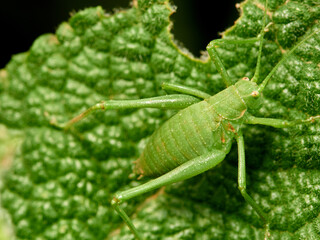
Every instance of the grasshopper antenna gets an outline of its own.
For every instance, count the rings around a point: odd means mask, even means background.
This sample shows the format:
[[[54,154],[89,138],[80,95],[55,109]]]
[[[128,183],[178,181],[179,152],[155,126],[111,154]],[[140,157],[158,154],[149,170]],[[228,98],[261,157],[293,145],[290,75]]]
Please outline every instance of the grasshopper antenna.
[[[275,72],[284,61],[299,47],[306,41],[309,39],[313,36],[320,32],[320,28],[319,30],[315,31],[307,36],[303,39],[297,44],[287,53],[282,57],[282,58],[270,72],[267,76],[259,86],[258,91],[261,92],[263,91],[268,82]]]
[[[261,59],[262,51],[263,41],[265,33],[266,23],[267,12],[268,4],[268,0],[266,0],[265,9],[264,14],[262,27],[261,31],[259,35],[260,42],[259,43],[259,51],[255,73],[251,81],[253,82],[257,82],[259,78],[261,65]]]

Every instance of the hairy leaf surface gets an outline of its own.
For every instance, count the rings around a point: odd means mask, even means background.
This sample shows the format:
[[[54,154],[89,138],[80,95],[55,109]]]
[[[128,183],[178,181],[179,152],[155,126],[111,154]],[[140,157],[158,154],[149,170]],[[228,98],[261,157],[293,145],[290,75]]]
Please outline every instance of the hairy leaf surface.
[[[223,81],[207,55],[198,60],[176,44],[170,32],[171,26],[170,17],[174,9],[167,0],[133,0],[132,8],[109,15],[99,7],[86,9],[75,14],[66,22],[61,24],[55,34],[45,34],[36,39],[28,52],[16,55],[0,73],[0,122],[14,138],[23,138],[23,143],[16,149],[14,160],[3,178],[1,193],[1,204],[10,217],[17,239],[133,239],[132,235],[110,206],[112,195],[117,191],[136,186],[146,180],[133,180],[128,177],[132,171],[133,162],[139,155],[151,133],[175,112],[151,109],[99,112],[76,124],[72,130],[66,132],[50,126],[50,121],[65,122],[101,100],[116,99],[138,99],[166,94],[161,89],[161,82],[180,83],[214,94],[224,89]],[[320,123],[279,130],[262,126],[245,128],[248,191],[270,217],[271,239],[320,239],[320,233],[320,152]],[[262,223],[252,208],[245,203],[237,188],[237,153],[236,146],[219,166],[203,174],[136,198],[123,205],[144,237],[152,239],[262,239],[264,234]],[[296,50],[276,72],[264,92],[265,99],[263,107],[254,115],[287,119],[296,119],[319,114],[320,96],[320,34],[317,34]],[[271,70],[284,54],[304,37],[319,28],[320,6],[317,0],[298,1],[270,0],[268,11],[269,28],[263,48],[261,81]],[[223,62],[234,83],[243,77],[253,77],[258,53],[258,44],[226,45],[218,49]],[[264,13],[264,1],[248,0],[240,5],[241,15],[235,24],[223,34],[223,38],[239,39],[256,37],[261,30]],[[2,146],[11,146],[12,140],[8,141]],[[6,155],[0,151],[1,158]]]

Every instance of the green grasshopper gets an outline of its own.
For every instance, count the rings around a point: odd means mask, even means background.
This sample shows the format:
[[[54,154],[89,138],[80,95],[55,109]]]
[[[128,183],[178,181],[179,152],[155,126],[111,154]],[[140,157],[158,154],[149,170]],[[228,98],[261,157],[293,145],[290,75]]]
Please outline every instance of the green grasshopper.
[[[296,120],[290,121],[279,119],[254,117],[247,111],[261,108],[262,92],[277,69],[295,50],[319,31],[313,32],[298,43],[280,60],[259,86],[257,82],[259,78],[263,42],[266,25],[266,9],[260,35],[255,38],[239,40],[218,39],[213,41],[207,46],[207,50],[216,67],[227,87],[226,89],[213,96],[198,90],[182,85],[165,83],[161,86],[165,90],[171,90],[182,93],[137,100],[110,100],[96,104],[88,109],[65,124],[56,126],[66,129],[93,112],[98,110],[119,109],[148,108],[171,109],[183,109],[162,125],[150,138],[143,152],[137,161],[134,170],[137,175],[156,178],[144,184],[127,190],[118,192],[112,199],[111,204],[125,222],[137,239],[143,239],[130,219],[120,206],[121,203],[135,197],[163,186],[187,179],[202,173],[214,167],[222,161],[230,151],[234,137],[238,145],[238,187],[246,202],[253,208],[263,221],[265,228],[265,238],[269,237],[269,221],[268,216],[246,191],[246,172],[244,138],[241,130],[244,124],[257,124],[271,126],[277,128],[285,128],[315,122],[320,116],[314,116],[304,120]],[[251,44],[259,42],[259,51],[255,73],[251,80],[245,77],[233,85],[231,80],[217,52],[216,48],[224,44]]]

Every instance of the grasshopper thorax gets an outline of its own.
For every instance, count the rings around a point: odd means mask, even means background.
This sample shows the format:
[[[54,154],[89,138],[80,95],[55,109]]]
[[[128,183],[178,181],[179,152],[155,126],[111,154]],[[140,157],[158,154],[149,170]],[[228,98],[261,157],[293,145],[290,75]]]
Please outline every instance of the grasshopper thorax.
[[[222,91],[205,100],[212,106],[215,112],[225,119],[232,120],[237,120],[243,117],[244,113],[249,110],[259,109],[261,105],[261,99],[257,84],[255,82],[249,81],[245,79],[242,79],[235,84],[230,86]]]
[[[247,108],[248,109],[255,110],[260,108],[261,106],[261,94],[259,91],[259,86],[254,82],[250,81],[246,78],[244,78],[236,83],[234,86],[235,86],[241,98],[244,102]]]

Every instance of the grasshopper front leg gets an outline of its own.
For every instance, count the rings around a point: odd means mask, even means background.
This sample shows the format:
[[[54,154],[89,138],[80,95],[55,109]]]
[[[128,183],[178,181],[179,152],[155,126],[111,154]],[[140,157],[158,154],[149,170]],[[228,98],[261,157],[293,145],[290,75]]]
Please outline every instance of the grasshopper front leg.
[[[222,45],[227,44],[253,44],[260,40],[260,38],[253,38],[249,39],[240,39],[236,40],[230,39],[218,39],[211,41],[207,47],[207,51],[208,51],[210,57],[215,65],[217,70],[220,74],[224,82],[227,87],[228,87],[234,84],[233,83],[221,59],[216,49]]]

